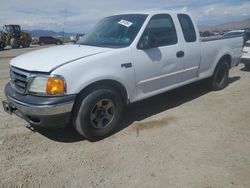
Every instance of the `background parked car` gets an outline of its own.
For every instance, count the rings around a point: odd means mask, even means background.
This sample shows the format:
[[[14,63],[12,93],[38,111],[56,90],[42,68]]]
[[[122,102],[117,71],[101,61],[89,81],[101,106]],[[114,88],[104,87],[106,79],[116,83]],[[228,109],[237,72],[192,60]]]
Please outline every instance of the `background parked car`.
[[[231,37],[240,36],[238,35],[243,35],[244,44],[248,41],[250,40],[250,29],[245,29],[247,30],[234,30],[227,32],[223,35],[224,38]]]
[[[244,34],[245,30],[232,30],[234,31],[230,31],[223,34],[223,37],[233,37],[237,36],[242,35]]]
[[[43,37],[39,37],[39,39],[38,44],[41,45],[50,44],[54,44],[61,45],[62,43],[62,41],[53,37],[49,36],[41,36]]]
[[[243,50],[241,58],[241,62],[246,65],[244,66],[249,69],[250,69],[250,40],[248,40],[245,44]]]

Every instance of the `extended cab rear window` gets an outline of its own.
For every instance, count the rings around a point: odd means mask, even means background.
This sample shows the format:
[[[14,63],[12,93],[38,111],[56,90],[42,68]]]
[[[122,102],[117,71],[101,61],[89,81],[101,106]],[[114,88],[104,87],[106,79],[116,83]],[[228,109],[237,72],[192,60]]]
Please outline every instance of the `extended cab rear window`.
[[[183,32],[184,37],[186,42],[195,42],[196,40],[196,34],[193,23],[192,22],[192,21],[188,15],[184,14],[178,14],[178,18]]]

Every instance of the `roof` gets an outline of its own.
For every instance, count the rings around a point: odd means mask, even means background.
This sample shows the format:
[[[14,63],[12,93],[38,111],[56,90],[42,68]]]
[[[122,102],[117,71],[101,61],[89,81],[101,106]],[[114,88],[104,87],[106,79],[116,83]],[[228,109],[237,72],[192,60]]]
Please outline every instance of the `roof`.
[[[190,14],[190,13],[186,11],[176,10],[139,10],[137,11],[130,11],[122,12],[114,14],[114,15],[127,14],[145,14],[149,15],[162,14]]]

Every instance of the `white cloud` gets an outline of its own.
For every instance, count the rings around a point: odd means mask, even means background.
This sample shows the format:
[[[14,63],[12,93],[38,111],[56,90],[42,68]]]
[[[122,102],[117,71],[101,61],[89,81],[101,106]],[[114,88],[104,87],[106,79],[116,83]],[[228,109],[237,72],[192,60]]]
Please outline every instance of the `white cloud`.
[[[220,3],[216,4],[213,4],[201,7],[197,10],[192,12],[194,16],[197,20],[201,21],[206,20],[223,20],[223,19],[227,20],[234,17],[246,16],[250,16],[250,2],[245,2],[245,3],[237,5],[228,5]]]
[[[184,6],[186,7],[184,7],[179,10],[184,11],[189,11],[188,7]]]
[[[245,0],[239,0],[238,4],[231,5],[227,4],[223,4],[218,0],[191,0],[193,1],[185,0],[157,0],[153,1],[149,0],[140,0],[136,1],[132,0],[115,0],[103,1],[93,0],[89,1],[69,0],[44,0],[40,1],[28,0],[24,0],[18,4],[16,0],[1,1],[0,12],[0,25],[7,24],[18,24],[22,25],[24,29],[32,29],[37,28],[41,29],[62,30],[65,17],[66,15],[66,20],[65,31],[75,31],[79,32],[84,31],[101,18],[112,14],[117,13],[135,10],[156,9],[180,9],[184,11],[189,11],[194,15],[195,19],[202,23],[208,20],[218,20],[226,22],[231,18],[236,18],[240,19],[249,16],[250,18],[250,1],[246,2]]]

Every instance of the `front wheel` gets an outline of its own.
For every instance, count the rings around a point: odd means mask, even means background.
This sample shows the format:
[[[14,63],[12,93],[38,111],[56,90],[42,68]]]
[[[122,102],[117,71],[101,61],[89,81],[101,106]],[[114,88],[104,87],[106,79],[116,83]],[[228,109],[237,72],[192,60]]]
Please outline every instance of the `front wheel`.
[[[226,61],[222,61],[222,62],[218,64],[216,68],[212,78],[211,79],[211,86],[212,90],[216,90],[215,91],[224,89],[228,84],[229,82],[229,65]]]
[[[84,95],[80,96],[78,102],[77,106],[74,111],[73,124],[79,134],[92,141],[99,140],[104,138],[110,135],[117,127],[119,125],[122,114],[123,106],[122,100],[119,94],[115,90],[108,88],[100,88],[91,91]]]
[[[17,40],[15,38],[11,38],[10,43],[12,49],[15,49],[19,47]]]
[[[4,50],[5,46],[5,44],[4,43],[0,41],[0,51],[3,50]]]

